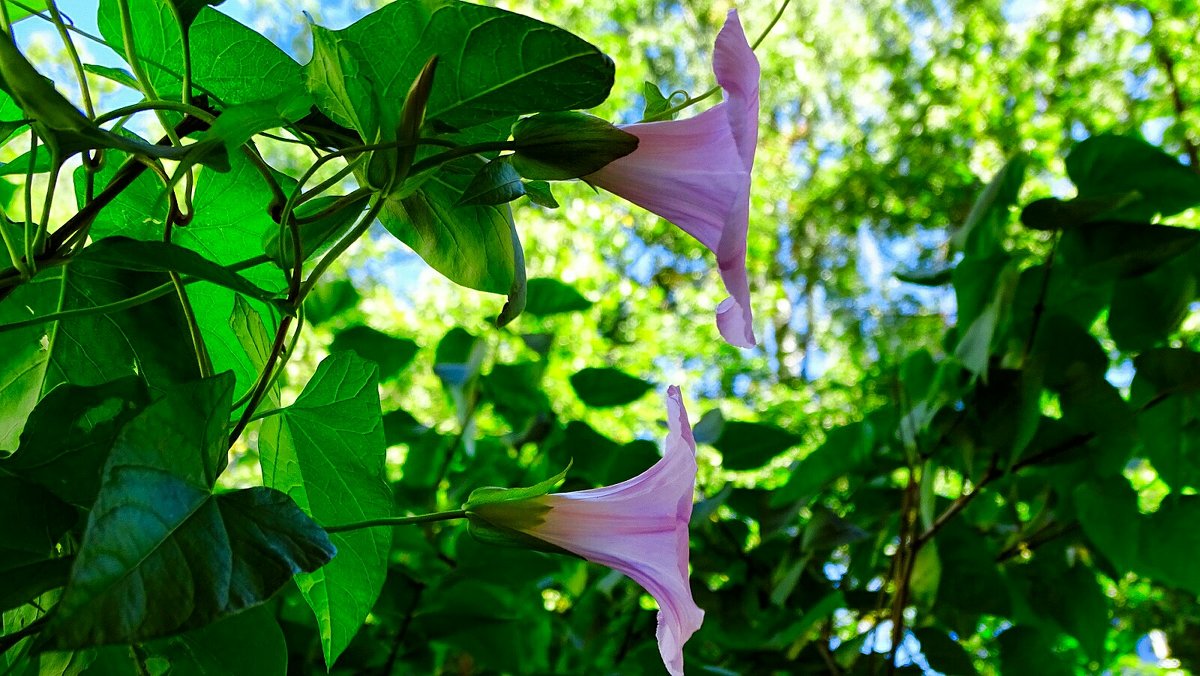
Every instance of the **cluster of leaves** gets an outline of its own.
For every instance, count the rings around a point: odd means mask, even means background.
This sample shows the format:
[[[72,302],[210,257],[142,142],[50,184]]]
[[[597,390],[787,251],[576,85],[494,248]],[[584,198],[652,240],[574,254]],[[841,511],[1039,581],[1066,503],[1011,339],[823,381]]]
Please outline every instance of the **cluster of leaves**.
[[[313,26],[312,60],[302,67],[267,39],[198,1],[101,0],[100,34],[128,59],[129,72],[80,62],[80,70],[136,92],[140,103],[107,112],[74,109],[30,68],[7,36],[0,36],[0,129],[10,146],[37,144],[0,172],[52,184],[73,154],[75,206],[61,224],[49,208],[1,183],[0,336],[0,457],[0,669],[18,673],[272,673],[344,670],[350,673],[661,673],[647,596],[615,573],[573,559],[480,545],[458,524],[344,529],[404,512],[456,509],[475,486],[529,486],[573,463],[564,490],[616,483],[657,459],[653,430],[618,438],[599,423],[646,404],[655,384],[613,368],[563,359],[550,332],[473,329],[397,338],[352,309],[358,298],[350,281],[320,281],[375,220],[455,283],[510,296],[503,321],[522,311],[544,327],[595,312],[589,299],[554,278],[528,280],[508,200],[555,206],[546,182],[590,170],[555,147],[561,125],[592,125],[611,146],[611,127],[561,111],[599,104],[613,83],[612,64],[596,49],[559,29],[516,15],[448,0],[401,0],[340,31]],[[809,354],[817,340],[812,302],[823,264],[838,251],[831,294],[852,294],[853,261],[815,221],[857,223],[857,209],[884,211],[902,233],[935,214],[957,224],[957,264],[908,281],[954,289],[957,323],[928,347],[879,364],[850,400],[860,410],[778,480],[789,450],[806,444],[810,432],[694,409],[704,499],[693,512],[693,590],[707,622],[688,645],[689,665],[734,673],[859,673],[932,669],[946,673],[1077,673],[1119,668],[1149,629],[1162,629],[1184,666],[1200,665],[1195,491],[1200,465],[1193,452],[1200,365],[1192,330],[1180,328],[1197,295],[1197,230],[1158,222],[1200,204],[1200,178],[1175,158],[1132,137],[1096,136],[1071,149],[1065,166],[1079,196],[1025,203],[1015,224],[1027,158],[1013,159],[967,212],[975,179],[952,144],[973,134],[970,120],[932,130],[931,156],[894,152],[881,160],[912,167],[883,173],[858,135],[887,131],[869,122],[843,140],[849,181],[810,143],[812,189],[794,198],[793,264],[770,274],[804,286],[811,310],[801,342],[784,316],[776,320],[782,380],[787,352]],[[929,126],[952,92],[943,73],[978,46],[970,41],[920,65],[894,54],[897,95],[921,104],[895,121]],[[290,380],[283,364],[314,337],[333,336],[310,377]],[[317,161],[286,172],[267,149],[281,138],[315,150]],[[1021,97],[1000,125],[1006,150],[1025,138],[1032,102]],[[833,106],[803,104],[814,129],[854,107],[833,93]],[[157,144],[130,131],[150,110],[167,130]],[[887,7],[878,30],[909,44],[898,8]],[[968,11],[969,26],[1003,49],[991,23]],[[411,384],[417,370],[435,380],[433,406]],[[792,85],[787,72],[765,71],[783,93]],[[1081,20],[1064,10],[1062,43]],[[647,114],[668,99],[647,87]],[[50,2],[44,17],[67,28]],[[660,275],[669,300],[679,285]]]
[[[631,138],[605,122],[571,111],[600,104],[612,87],[613,63],[595,47],[563,30],[510,12],[449,0],[408,0],[390,5],[339,31],[312,26],[313,58],[302,66],[258,33],[198,1],[102,0],[97,11],[100,34],[126,61],[129,71],[81,62],[69,26],[51,1],[38,15],[58,28],[74,64],[86,110],[79,110],[27,61],[12,37],[13,3],[0,3],[0,108],[7,143],[29,146],[3,173],[26,176],[22,201],[6,182],[0,268],[0,445],[3,599],[2,665],[19,673],[89,667],[143,672],[158,659],[177,671],[222,669],[240,652],[223,643],[250,645],[262,673],[280,673],[288,658],[279,623],[255,609],[286,586],[310,608],[302,622],[332,666],[380,599],[393,555],[391,531],[368,523],[423,504],[398,500],[386,478],[387,437],[397,420],[383,417],[378,385],[412,358],[412,350],[367,327],[342,333],[294,401],[284,407],[281,377],[304,324],[307,301],[325,271],[377,221],[455,283],[510,297],[497,323],[512,321],[527,304],[523,254],[508,202],[525,195],[539,204],[555,205],[546,180],[575,179],[632,150]],[[272,166],[257,144],[269,138],[308,146],[317,158],[296,176]],[[104,77],[137,94],[132,105],[98,112],[89,93],[89,77]],[[60,174],[74,166],[75,209],[60,223],[52,218]],[[241,466],[257,458],[262,486],[238,487],[224,476],[230,456]],[[465,421],[476,404],[466,388],[470,359],[460,357],[456,374]],[[157,143],[136,133],[136,120],[152,114],[164,133]],[[560,145],[582,128],[586,143],[564,153]],[[599,391],[594,374],[583,374],[580,387]]]
[[[1066,157],[1067,172],[1078,193],[1073,199],[1044,198],[1022,205],[1019,221],[1038,244],[1009,248],[1011,214],[1024,179],[1025,157],[1013,159],[985,190],[952,242],[963,254],[951,271],[927,283],[952,283],[958,302],[957,326],[945,333],[942,351],[917,350],[881,375],[875,386],[890,402],[829,433],[824,444],[794,466],[789,481],[763,498],[776,513],[813,512],[799,541],[759,520],[762,541],[750,555],[798,562],[790,577],[782,567],[759,590],[762,605],[742,620],[765,633],[789,626],[795,616],[770,607],[822,609],[832,595],[846,614],[830,618],[825,636],[841,636],[837,648],[798,641],[791,647],[817,671],[910,663],[949,673],[975,673],[982,664],[1005,673],[1092,673],[1112,668],[1137,651],[1136,642],[1154,622],[1127,600],[1141,584],[1194,601],[1200,586],[1192,561],[1199,553],[1187,525],[1200,517],[1193,443],[1195,398],[1200,391],[1200,353],[1179,340],[1180,325],[1196,297],[1200,231],[1156,221],[1200,205],[1200,173],[1139,139],[1103,134],[1076,145]],[[1185,620],[1169,636],[1177,658],[1194,651],[1194,627]]]

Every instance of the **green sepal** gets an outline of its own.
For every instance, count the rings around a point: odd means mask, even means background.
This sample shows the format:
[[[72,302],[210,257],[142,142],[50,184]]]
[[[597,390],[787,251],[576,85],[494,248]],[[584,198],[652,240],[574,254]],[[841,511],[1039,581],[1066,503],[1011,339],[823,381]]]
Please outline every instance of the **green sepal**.
[[[331,196],[319,197],[299,206],[293,215],[301,218],[319,213],[326,208],[331,208],[341,201],[342,205],[339,209],[316,220],[304,222],[299,225],[300,245],[305,261],[329,248],[355,222],[370,198],[369,192],[361,195]],[[293,268],[294,263],[293,253],[294,245],[290,232],[286,232],[281,240],[279,228],[270,228],[263,235],[263,251],[278,265],[285,270]]]
[[[503,156],[491,160],[481,168],[464,192],[457,205],[491,205],[507,203],[525,195],[526,191],[519,174],[511,165],[509,156]]]
[[[367,179],[369,185],[389,195],[396,191],[407,179],[417,152],[421,129],[424,123],[426,107],[431,94],[438,60],[435,54],[429,59],[413,82],[406,96],[400,119],[395,131],[396,148],[379,150],[373,152],[367,168]]]
[[[513,127],[514,152],[511,163],[524,178],[536,180],[565,180],[582,177],[597,171],[613,161],[631,153],[639,146],[637,137],[619,129],[607,121],[597,117],[574,111],[539,114],[521,119]]]
[[[533,203],[548,209],[554,209],[560,206],[553,194],[549,183],[545,181],[538,181],[525,181],[523,187],[524,194]]]
[[[570,552],[533,536],[516,530],[497,525],[474,513],[468,513],[468,533],[478,541],[489,545],[511,547],[554,553],[574,555]]]
[[[561,472],[547,479],[532,486],[519,488],[483,487],[473,490],[462,509],[469,513],[476,510],[481,506],[506,502],[512,502],[531,499],[546,495],[564,480],[573,463],[572,460]]]
[[[571,553],[561,548],[537,538],[525,531],[541,524],[545,516],[552,508],[541,499],[563,481],[572,463],[568,463],[567,467],[557,474],[530,487],[509,489],[496,487],[485,487],[474,490],[463,507],[468,519],[468,533],[479,541],[489,544],[557,553]]]

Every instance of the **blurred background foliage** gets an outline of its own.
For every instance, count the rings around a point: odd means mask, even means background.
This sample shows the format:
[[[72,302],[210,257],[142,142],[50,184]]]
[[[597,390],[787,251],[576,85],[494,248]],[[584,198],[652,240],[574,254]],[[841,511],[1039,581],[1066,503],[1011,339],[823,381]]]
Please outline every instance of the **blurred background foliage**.
[[[686,650],[692,673],[1162,673],[1200,668],[1200,558],[1196,394],[1200,390],[1195,232],[1200,111],[1200,54],[1193,1],[1010,0],[903,2],[793,0],[757,51],[763,69],[761,131],[752,199],[748,263],[761,347],[743,352],[721,342],[710,317],[721,292],[711,255],[669,223],[582,184],[556,185],[559,210],[514,204],[531,281],[527,313],[504,330],[491,324],[504,299],[454,286],[380,229],[343,259],[305,306],[310,325],[289,368],[292,383],[302,384],[328,352],[347,348],[379,363],[392,483],[400,506],[416,511],[456,506],[478,485],[530,485],[575,460],[565,490],[619,481],[651,465],[663,433],[661,389],[681,384],[700,444],[699,502],[693,522],[693,588],[707,621]],[[651,600],[614,572],[570,559],[476,544],[454,524],[396,529],[385,591],[335,673],[660,673]],[[711,87],[710,46],[728,7],[707,1],[543,0],[494,4],[560,25],[596,44],[617,63],[616,87],[597,115],[629,123],[642,115],[644,82],[695,94]],[[337,28],[372,10],[371,4],[228,2],[222,7],[306,62],[312,47],[301,11]],[[296,674],[325,669],[312,616],[294,589],[272,603]],[[779,6],[757,1],[738,8],[751,40],[766,28]],[[257,483],[253,442],[233,461],[230,483]],[[277,164],[297,150],[264,144]],[[1177,230],[1155,230],[1157,213]]]

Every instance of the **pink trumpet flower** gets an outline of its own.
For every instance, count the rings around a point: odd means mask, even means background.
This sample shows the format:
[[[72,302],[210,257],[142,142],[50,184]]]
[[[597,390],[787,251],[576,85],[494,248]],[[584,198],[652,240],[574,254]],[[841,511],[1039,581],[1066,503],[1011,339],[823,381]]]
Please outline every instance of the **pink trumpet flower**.
[[[680,120],[640,123],[619,127],[638,138],[637,150],[582,178],[595,186],[603,188],[666,219],[687,232],[716,254],[722,279],[730,296],[717,306],[717,327],[728,344],[752,348],[756,343],[753,330],[746,266],[750,181],[758,134],[759,86],[760,68],[740,24],[736,10],[730,10],[714,45],[713,70],[725,96],[724,101],[694,117]]]
[[[538,496],[519,501],[480,506],[474,514],[497,527],[531,537],[626,574],[651,594],[659,605],[656,634],[662,658],[671,676],[683,675],[683,645],[701,625],[705,613],[694,603],[689,582],[689,529],[696,475],[695,442],[678,387],[672,386],[667,391],[668,430],[663,457],[644,473],[615,485],[587,490]]]

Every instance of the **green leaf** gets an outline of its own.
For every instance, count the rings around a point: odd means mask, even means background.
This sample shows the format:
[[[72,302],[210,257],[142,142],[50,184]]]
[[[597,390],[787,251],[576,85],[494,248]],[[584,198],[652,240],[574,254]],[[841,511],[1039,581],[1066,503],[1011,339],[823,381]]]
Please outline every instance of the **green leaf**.
[[[1071,228],[1088,223],[1112,218],[1114,213],[1123,207],[1141,199],[1140,192],[1131,192],[1119,194],[1090,197],[1079,197],[1069,200],[1063,200],[1056,198],[1045,198],[1033,201],[1024,207],[1021,213],[1022,224],[1031,229],[1040,230],[1055,230]]]
[[[746,470],[755,469],[762,466],[781,453],[797,445],[804,439],[800,436],[771,424],[726,420],[720,436],[713,445],[723,455],[722,466],[730,470]]]
[[[21,606],[49,591],[66,585],[74,559],[65,557],[46,559],[7,570],[0,570],[0,611],[7,611]]]
[[[1000,653],[1000,673],[1005,674],[1038,674],[1042,676],[1072,676],[1075,672],[1062,657],[1054,652],[1050,638],[1044,631],[1024,626],[1018,626],[1005,630],[998,638]]]
[[[238,152],[230,156],[231,170],[225,173],[201,169],[196,180],[191,223],[172,231],[172,243],[192,250],[218,265],[228,267],[257,253],[267,232],[278,232],[279,226],[270,216],[271,194],[265,180],[248,160]],[[231,326],[237,293],[225,287],[211,284],[189,284],[187,292],[216,372],[234,370],[238,392],[246,392],[256,382],[261,364],[247,354]],[[91,230],[94,240],[116,235],[150,241],[161,241],[165,212],[158,207],[163,204],[161,187],[155,185],[152,175],[144,174],[110,204],[98,217]],[[287,279],[276,264],[268,262],[238,273],[261,290],[279,294],[287,287]],[[253,298],[247,303],[260,317],[269,333],[274,333],[279,321],[279,309]],[[120,163],[117,157],[110,156],[98,178],[100,185],[109,179]],[[83,175],[78,171],[75,176],[77,198],[83,200]],[[193,28],[203,23],[206,10]],[[190,345],[189,337],[180,344]]]
[[[975,390],[969,406],[976,411],[983,425],[978,439],[1000,454],[998,459],[1006,461],[1020,457],[1035,435],[1041,415],[1042,372],[1037,367],[1029,366],[1023,369],[996,369],[989,373],[989,382],[979,384]]]
[[[364,140],[372,142],[380,141],[381,122],[380,117],[380,91],[382,82],[373,80],[366,56],[354,38],[342,31],[332,31],[309,22],[313,40],[313,57],[303,69],[307,91],[311,94],[318,108],[338,124],[358,131]],[[391,131],[398,114],[394,114],[392,123],[384,126]],[[415,80],[416,72],[409,81]],[[392,113],[398,113],[397,106]]]
[[[41,400],[30,414],[20,438],[20,447],[14,455],[0,462],[0,473],[5,471],[33,480],[67,502],[89,508],[98,494],[101,474],[117,435],[125,424],[140,412],[149,401],[144,382],[133,375],[95,386],[83,386],[67,383],[59,384]]]
[[[1096,578],[1096,573],[1081,563],[1068,565],[1065,551],[1060,548],[1048,548],[1048,552],[1039,550],[1040,559],[1029,572],[1033,583],[1030,594],[1031,605],[1040,616],[1053,618],[1061,628],[1076,639],[1086,656],[1094,662],[1103,663],[1105,656],[1105,645],[1110,623],[1107,597]],[[1047,560],[1050,556],[1053,563],[1047,566]]]
[[[594,304],[572,287],[554,278],[534,278],[527,281],[528,294],[525,312],[531,315],[539,317],[562,313],[588,310]]]
[[[39,149],[31,164],[31,157],[28,151],[22,154],[8,162],[0,164],[0,176],[19,175],[23,176],[32,168],[33,173],[40,174],[49,172],[53,167],[53,158],[51,154],[45,147]]]
[[[216,284],[245,295],[265,301],[273,301],[277,294],[258,287],[245,278],[187,248],[167,242],[155,241],[141,241],[121,236],[111,236],[95,242],[76,255],[76,259],[93,264],[147,272],[163,272],[172,271]]]
[[[559,28],[503,10],[450,0],[410,0],[387,5],[340,31],[330,31],[339,39],[338,46],[363,68],[361,75],[380,86],[374,92],[381,104],[399,109],[410,86],[432,55],[439,56],[437,80],[426,108],[426,120],[459,129],[499,119],[532,112],[583,109],[600,104],[607,96],[613,81],[613,63],[593,46]]]
[[[1141,276],[1116,280],[1107,322],[1110,333],[1118,348],[1127,352],[1138,352],[1166,342],[1177,329],[1188,313],[1189,305],[1198,296],[1193,257],[1178,257]]]
[[[893,274],[899,281],[920,286],[933,287],[939,287],[951,283],[953,279],[953,268],[944,268],[928,271],[898,271]]]
[[[1034,350],[1045,365],[1045,386],[1054,389],[1061,389],[1083,376],[1094,378],[1103,378],[1109,366],[1109,358],[1095,337],[1079,323],[1063,315],[1053,314],[1043,317]]]
[[[584,480],[594,485],[611,485],[635,476],[655,464],[660,457],[655,443],[647,440],[637,440],[623,445],[601,434],[582,421],[570,421],[563,431],[563,436],[550,450],[550,457],[553,464],[560,465],[570,464],[572,468],[572,477]]]
[[[431,429],[421,423],[413,416],[403,409],[396,409],[383,414],[383,423],[386,443],[389,447],[399,444],[412,444]]]
[[[668,96],[664,95],[658,85],[648,81],[643,83],[642,94],[645,104],[642,121],[650,121],[674,119],[677,113],[667,114],[673,106],[672,101],[676,95],[683,92],[674,92]]]
[[[159,97],[172,100],[180,100],[183,68],[183,34],[170,2],[159,0],[128,0],[128,6],[134,50],[142,63],[152,86]],[[101,35],[113,49],[124,57],[126,44],[122,28],[121,13],[118,0],[99,0],[97,16],[97,25]],[[192,42],[192,60],[194,66],[203,64],[204,60]]]
[[[171,639],[162,646],[154,645],[149,648],[156,655],[167,659],[170,663],[170,675],[175,676],[206,676],[210,674],[232,674],[239,673],[282,676],[287,672],[288,653],[284,634],[269,606],[259,606]]]
[[[138,373],[154,391],[196,377],[196,361],[191,352],[190,338],[177,299],[168,296],[117,313],[76,316],[0,333],[0,385],[0,448],[15,449],[24,423],[39,399],[56,385],[66,381],[82,386],[97,385]],[[167,283],[166,274],[130,272],[76,261],[67,265],[41,271],[33,280],[16,288],[0,306],[0,323],[10,323],[53,312],[86,309],[121,301]]]
[[[1078,188],[1080,198],[1111,197],[1125,193],[1138,192],[1141,200],[1115,210],[1109,217],[1118,220],[1149,220],[1158,215],[1170,216],[1200,203],[1200,176],[1194,170],[1181,164],[1177,159],[1140,139],[1110,134],[1103,134],[1087,139],[1074,147],[1065,160],[1068,175]]]
[[[99,644],[141,641],[206,625],[217,619],[263,602],[297,572],[313,570],[331,559],[335,551],[325,533],[280,492],[260,487],[213,495],[214,482],[225,461],[233,377],[226,374],[172,389],[127,425],[117,439],[68,584],[48,626],[46,639],[52,648],[67,649]]]
[[[1019,278],[1015,266],[1005,265],[1000,271],[991,301],[969,325],[955,349],[954,354],[966,369],[976,375],[986,377],[991,354],[991,347],[1004,309],[1010,306]]]
[[[355,288],[352,282],[346,279],[338,279],[333,281],[318,283],[304,300],[304,306],[307,319],[314,324],[322,324],[355,307],[361,297]]]
[[[1159,348],[1142,353],[1134,358],[1137,376],[1135,382],[1142,381],[1151,385],[1155,396],[1168,396],[1174,394],[1192,394],[1200,391],[1200,353],[1183,348]],[[1132,404],[1141,405],[1145,402],[1139,395],[1136,385],[1130,399]]]
[[[225,0],[166,0],[173,10],[179,23],[183,28],[185,35],[196,18],[196,17],[205,6],[216,6],[222,4]]]
[[[473,398],[482,363],[487,353],[487,343],[458,326],[449,330],[439,342],[435,352],[434,371],[454,406],[457,424],[464,429],[472,419],[470,414],[474,409]],[[473,436],[468,434],[464,436],[464,442],[470,449]]]
[[[375,366],[351,353],[341,351],[324,359],[295,402],[262,425],[260,459],[265,484],[287,492],[301,507],[324,525],[340,525],[391,516],[394,512],[392,495],[385,478],[386,448]],[[375,528],[336,533],[330,536],[340,555],[329,565],[310,574],[298,576],[296,583],[316,615],[326,664],[331,666],[357,633],[378,596],[386,576],[387,558],[391,536],[389,529]]]
[[[485,162],[477,157],[467,157],[447,164],[411,196],[401,199],[388,199],[379,217],[385,228],[421,256],[429,265],[452,281],[467,287],[494,293],[508,293],[518,277],[524,275],[523,255],[514,239],[514,225],[508,205],[471,205],[455,206]]]
[[[541,387],[541,381],[545,368],[545,363],[536,361],[529,361],[510,364],[499,363],[494,365],[489,373],[482,378],[481,383],[485,392],[495,408],[515,430],[527,429],[533,419],[550,408],[549,400]]]
[[[83,69],[87,72],[110,80],[116,83],[134,90],[138,89],[137,79],[126,69],[105,66],[96,64],[83,64]]]
[[[937,599],[932,612],[942,619],[949,614],[960,613],[968,617],[984,614],[1006,615],[1010,610],[1010,597],[988,542],[961,519],[948,523],[935,537],[941,568]],[[974,627],[973,622],[966,622],[965,626]]]
[[[1200,495],[1173,496],[1163,503],[1158,510],[1143,521],[1140,530],[1140,567],[1139,572],[1167,585],[1186,590],[1193,594],[1200,593],[1200,569],[1194,564],[1200,557],[1200,531],[1194,527],[1200,517]]]
[[[489,161],[479,171],[466,189],[457,205],[493,205],[506,203],[516,199],[525,194],[525,188],[520,176],[513,167],[508,156],[503,156]]]
[[[714,408],[704,413],[700,418],[693,426],[693,434],[694,440],[698,443],[709,444],[714,444],[720,437],[723,430],[725,419],[720,409]]]
[[[200,141],[208,141],[220,143],[228,153],[233,153],[255,135],[268,130],[285,126],[298,120],[307,114],[312,105],[312,99],[301,90],[283,92],[271,98],[266,98],[244,103],[233,104],[221,111],[208,129],[199,136]]]
[[[200,0],[176,0],[195,9],[188,34],[194,86],[226,105],[231,105],[275,98],[304,91],[300,65],[268,39],[219,11],[202,7]],[[160,97],[175,100],[180,99],[183,67],[183,45],[179,22],[170,4],[161,0],[130,0],[130,13],[136,50]],[[123,54],[124,39],[116,0],[101,0],[98,24],[102,37]]]
[[[875,435],[873,427],[869,423],[857,422],[829,431],[823,444],[799,462],[793,469],[787,483],[781,488],[776,490],[770,502],[773,506],[780,507],[791,502],[808,502],[829,483],[850,471],[870,457],[874,444]]]
[[[911,600],[920,609],[927,609],[933,606],[937,596],[941,573],[941,565],[936,546],[936,542],[931,541],[921,548],[912,564],[910,583]]]
[[[1169,396],[1150,409],[1143,411],[1136,421],[1142,447],[1142,455],[1150,461],[1162,481],[1176,491],[1200,484],[1200,432],[1194,420],[1194,404],[1179,396]],[[1134,390],[1142,390],[1142,384],[1135,379]]]
[[[364,325],[353,325],[336,333],[329,347],[330,353],[346,350],[352,351],[363,359],[374,363],[378,366],[380,379],[386,380],[396,375],[412,362],[419,348],[415,341],[407,338],[396,338]]]
[[[921,646],[921,651],[932,669],[951,676],[973,676],[978,673],[969,654],[963,646],[948,636],[946,632],[932,627],[925,627],[913,631]]]
[[[193,79],[197,86],[228,105],[275,99],[304,91],[302,67],[268,38],[217,10],[201,9],[189,31],[191,48]]]
[[[640,398],[655,386],[651,383],[625,373],[618,369],[609,367],[601,368],[587,367],[569,377],[571,386],[581,401],[592,407],[610,407],[628,404]]]
[[[77,521],[76,510],[42,487],[20,477],[0,475],[0,574],[27,564],[41,562],[51,557],[59,540]]]
[[[46,8],[46,0],[34,0],[22,1],[20,6],[9,0],[4,0],[8,7],[8,16],[10,21],[14,23],[32,15],[31,10],[44,11]]]
[[[1193,250],[1200,241],[1200,230],[1142,223],[1102,222],[1064,232],[1058,247],[1063,261],[1077,275],[1089,280],[1138,276],[1148,272],[1184,253]]]
[[[815,552],[835,549],[867,538],[870,534],[848,520],[842,518],[827,508],[819,506],[813,509],[813,514],[804,530],[800,545],[801,550],[805,552]],[[930,579],[917,580],[919,586],[929,584]],[[936,580],[932,580],[933,589],[924,591],[936,591]],[[765,520],[759,517],[760,524]],[[936,556],[932,562],[936,565]]]
[[[555,209],[560,206],[553,194],[550,184],[545,181],[523,181],[523,188],[525,196],[533,203],[548,209]]]
[[[516,149],[511,158],[513,168],[524,178],[538,180],[565,180],[582,177],[597,171],[617,159],[633,152],[639,146],[637,137],[616,127],[607,121],[592,115],[571,111],[544,113],[521,119],[513,128],[513,141]]]
[[[988,258],[1002,251],[1001,244],[1003,229],[1008,220],[1009,209],[1015,204],[1023,181],[1028,158],[1025,154],[1017,154],[1009,160],[992,179],[974,203],[966,219],[951,240],[952,248],[965,252],[969,258]]]
[[[249,362],[250,367],[256,371],[264,369],[274,346],[274,337],[268,334],[267,328],[260,314],[242,296],[236,296],[232,313],[229,320],[229,326],[241,350]],[[271,408],[277,408],[280,404],[279,394],[281,385],[276,381],[270,384],[266,390],[260,405]],[[245,397],[251,390],[247,389],[239,393]],[[228,348],[233,353],[233,348]]]

